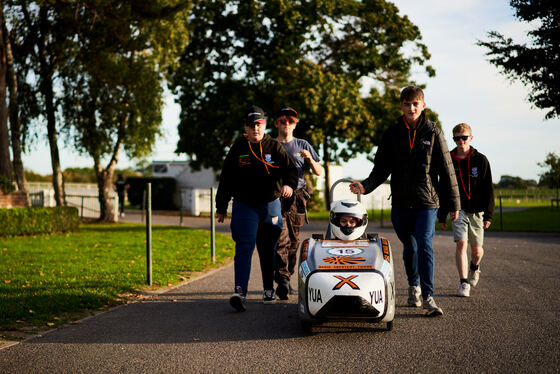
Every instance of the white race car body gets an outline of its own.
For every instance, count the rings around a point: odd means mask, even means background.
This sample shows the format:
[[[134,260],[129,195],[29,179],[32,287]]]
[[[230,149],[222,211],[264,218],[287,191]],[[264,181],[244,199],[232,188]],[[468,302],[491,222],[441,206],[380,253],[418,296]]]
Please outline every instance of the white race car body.
[[[302,243],[300,255],[298,283],[299,293],[298,308],[303,327],[308,330],[314,324],[329,320],[365,320],[369,322],[387,322],[387,329],[391,329],[395,311],[395,288],[392,252],[388,240],[369,233],[368,238],[349,241],[321,239],[322,235],[315,235]]]

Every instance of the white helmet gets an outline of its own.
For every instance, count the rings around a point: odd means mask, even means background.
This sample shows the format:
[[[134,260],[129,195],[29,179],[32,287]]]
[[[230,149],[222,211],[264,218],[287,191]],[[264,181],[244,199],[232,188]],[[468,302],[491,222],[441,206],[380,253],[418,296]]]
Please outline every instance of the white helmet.
[[[367,211],[359,201],[353,200],[341,200],[333,203],[330,214],[331,232],[337,239],[344,240],[355,240],[361,237],[364,233],[367,227],[368,219]],[[359,221],[357,225],[353,227],[345,226],[340,225],[340,216],[349,216],[357,218]]]

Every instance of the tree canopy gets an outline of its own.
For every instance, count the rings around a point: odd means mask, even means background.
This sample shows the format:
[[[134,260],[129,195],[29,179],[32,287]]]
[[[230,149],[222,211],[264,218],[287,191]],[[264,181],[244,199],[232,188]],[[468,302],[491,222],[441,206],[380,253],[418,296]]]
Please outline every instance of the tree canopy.
[[[527,35],[531,39],[530,43],[517,43],[512,39],[494,31],[488,33],[488,41],[478,41],[478,45],[486,48],[490,63],[496,66],[511,80],[519,80],[532,88],[527,99],[538,108],[547,109],[546,119],[560,117],[560,8],[555,0],[511,0],[510,5],[515,9],[515,17],[523,21],[530,22],[535,25],[534,29],[529,31]]]
[[[230,145],[243,131],[242,113],[252,103],[260,106],[271,116],[284,106],[293,106],[301,115],[295,135],[308,139],[317,148],[322,147],[324,161],[344,161],[361,153],[370,153],[375,133],[392,122],[399,103],[397,94],[408,82],[412,65],[423,65],[430,58],[418,28],[391,3],[383,0],[325,0],[297,1],[274,0],[266,1],[194,1],[189,25],[190,39],[178,68],[172,71],[172,88],[181,106],[177,152],[187,154],[195,168],[201,166],[219,169]],[[424,66],[429,75],[435,74],[431,66]]]
[[[546,169],[540,176],[539,184],[546,185],[551,188],[556,189],[558,198],[558,191],[560,188],[560,157],[554,153],[548,153],[545,160],[541,163],[538,163],[539,166]]]

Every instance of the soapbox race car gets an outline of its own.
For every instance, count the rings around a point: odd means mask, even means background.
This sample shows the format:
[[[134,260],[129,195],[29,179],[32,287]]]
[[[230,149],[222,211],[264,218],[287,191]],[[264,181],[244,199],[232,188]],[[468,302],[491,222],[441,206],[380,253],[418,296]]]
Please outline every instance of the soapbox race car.
[[[395,310],[395,286],[392,251],[388,240],[376,234],[364,234],[367,227],[367,212],[361,203],[361,197],[359,193],[356,200],[341,200],[332,202],[334,187],[343,182],[353,182],[349,179],[340,179],[333,184],[330,193],[331,206],[329,223],[325,237],[321,234],[313,234],[311,238],[306,239],[301,243],[298,271],[298,312],[303,330],[312,333],[313,326],[328,321],[363,321],[377,323],[386,323],[387,331],[392,329]],[[343,226],[348,217],[356,217],[358,222],[354,227]]]

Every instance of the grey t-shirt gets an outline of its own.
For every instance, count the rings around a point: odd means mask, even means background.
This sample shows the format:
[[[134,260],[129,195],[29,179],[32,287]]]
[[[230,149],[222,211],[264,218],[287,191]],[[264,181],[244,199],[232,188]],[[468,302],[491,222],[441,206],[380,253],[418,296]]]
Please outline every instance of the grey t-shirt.
[[[300,151],[304,149],[310,152],[312,157],[316,162],[320,161],[319,157],[314,149],[306,140],[298,138],[293,138],[293,140],[286,143],[280,142],[285,149],[293,161],[297,169],[298,175],[298,189],[303,188],[306,184],[303,177],[305,172],[306,165],[305,164],[305,159],[300,155]]]

